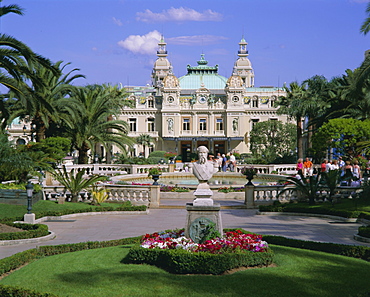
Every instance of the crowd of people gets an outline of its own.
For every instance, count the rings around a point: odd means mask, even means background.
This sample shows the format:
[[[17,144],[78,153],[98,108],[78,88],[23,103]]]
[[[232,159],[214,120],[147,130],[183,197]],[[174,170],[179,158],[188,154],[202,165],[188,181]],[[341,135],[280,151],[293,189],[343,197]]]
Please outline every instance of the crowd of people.
[[[311,160],[307,157],[304,162],[300,157],[297,162],[296,168],[297,172],[297,177],[301,178],[305,178],[314,175],[318,174],[320,172],[328,172],[332,170],[341,170],[341,174],[343,185],[360,185],[363,175],[361,169],[357,160],[352,161],[344,161],[341,157],[332,160],[324,159],[319,168],[315,168]],[[368,162],[367,161],[365,172],[370,174],[370,158]]]
[[[219,153],[218,153],[216,157],[209,155],[211,161],[217,162],[219,172],[225,172],[229,171],[231,172],[235,172],[236,166],[236,158],[234,154],[232,153],[228,153],[227,155]]]

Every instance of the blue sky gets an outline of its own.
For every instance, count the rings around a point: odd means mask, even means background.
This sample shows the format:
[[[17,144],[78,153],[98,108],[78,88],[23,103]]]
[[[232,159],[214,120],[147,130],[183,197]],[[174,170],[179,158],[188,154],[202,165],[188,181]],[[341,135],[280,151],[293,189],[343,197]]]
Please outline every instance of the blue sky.
[[[344,74],[346,69],[353,69],[359,66],[363,60],[365,50],[370,49],[370,33],[366,36],[360,34],[359,29],[366,16],[365,12],[367,1],[363,0],[214,0],[158,0],[3,0],[2,5],[17,4],[25,9],[25,16],[7,15],[1,18],[1,32],[12,36],[27,44],[36,52],[54,61],[72,62],[67,69],[78,68],[87,78],[76,80],[75,85],[97,84],[107,83],[129,85],[144,85],[150,82],[150,75],[156,56],[158,38],[163,34],[167,43],[168,57],[173,66],[174,74],[179,77],[186,74],[186,65],[195,65],[202,51],[211,66],[218,64],[220,74],[229,78],[237,56],[238,44],[243,35],[248,43],[249,57],[255,72],[255,86],[268,85],[278,86],[295,81],[300,82],[317,74],[330,78]]]

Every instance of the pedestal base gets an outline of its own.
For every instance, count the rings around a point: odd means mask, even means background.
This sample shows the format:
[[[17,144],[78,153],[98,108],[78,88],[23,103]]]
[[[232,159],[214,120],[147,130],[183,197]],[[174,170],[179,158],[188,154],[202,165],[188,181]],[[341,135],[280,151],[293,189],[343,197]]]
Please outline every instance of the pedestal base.
[[[221,236],[223,234],[223,230],[220,209],[221,209],[220,204],[206,205],[200,206],[193,203],[188,203],[186,206],[187,211],[187,215],[185,231],[185,236],[190,238],[197,243],[201,240],[204,235],[204,231],[209,224],[214,223],[215,225],[215,229],[220,232]]]
[[[25,214],[24,217],[24,222],[28,224],[35,224],[35,214],[33,213],[29,214]]]

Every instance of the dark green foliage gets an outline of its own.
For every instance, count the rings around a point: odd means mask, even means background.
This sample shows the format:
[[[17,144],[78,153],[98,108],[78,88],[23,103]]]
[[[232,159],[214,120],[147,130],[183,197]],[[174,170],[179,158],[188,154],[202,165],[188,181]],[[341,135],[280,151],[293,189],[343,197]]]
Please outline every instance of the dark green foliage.
[[[362,226],[360,227],[359,227],[358,231],[358,235],[364,237],[370,238],[370,226]]]
[[[130,250],[125,261],[129,261],[131,263],[140,264],[144,263],[157,266],[171,273],[180,274],[211,274],[218,275],[228,270],[239,267],[248,267],[267,266],[273,263],[274,256],[273,252],[269,248],[268,252],[261,252],[241,251],[232,253],[214,254],[203,252],[194,253],[181,249],[147,249],[139,247],[133,247]]]
[[[162,159],[166,158],[164,156],[166,152],[167,151],[154,151],[150,153],[149,156],[150,157],[155,157],[164,158]]]
[[[49,293],[39,293],[33,290],[26,289],[13,287],[10,286],[0,285],[0,296],[3,297],[57,297],[59,296]]]
[[[163,163],[166,164],[167,162],[165,158],[161,157],[153,157],[151,156],[147,158],[147,163],[150,164],[157,164],[161,162],[163,159]]]
[[[285,212],[306,213],[317,214],[330,215],[342,217],[347,218],[358,218],[362,212],[358,211],[344,210],[338,210],[334,208],[311,207],[308,208],[306,207],[295,206],[291,204],[278,204],[274,205],[264,206],[259,206],[259,211],[262,212]],[[363,214],[366,216],[366,213]]]
[[[30,144],[20,146],[21,151],[32,153],[30,152],[36,153],[40,155],[45,158],[48,158],[57,163],[58,163],[65,157],[66,157],[71,147],[71,140],[67,138],[59,137],[47,137],[49,138],[43,139],[39,142],[35,143],[28,143]]]
[[[120,206],[116,208],[115,208],[108,206],[101,207],[101,206],[90,207],[78,209],[64,209],[60,210],[40,211],[34,211],[37,220],[38,219],[43,217],[52,216],[60,216],[77,213],[99,212],[110,211],[145,211],[148,207],[144,205],[137,206],[133,206],[125,202]],[[15,221],[19,221],[23,220],[23,216],[21,217],[17,217],[1,219],[0,220],[1,223],[9,223]]]
[[[42,237],[47,235],[49,234],[48,227],[47,225],[37,224],[33,224],[13,223],[4,223],[10,226],[25,230],[26,231],[20,232],[4,233],[0,233],[0,240],[14,240],[30,238]]]
[[[295,150],[296,144],[296,138],[295,125],[290,123],[285,124],[280,121],[263,121],[255,124],[250,134],[250,149],[253,153],[254,157],[259,157],[265,160],[270,163],[279,157],[282,158],[282,157],[291,155],[291,152]]]
[[[362,260],[370,261],[370,247],[361,246],[349,245],[330,243],[319,242],[299,240],[295,239],[291,239],[280,236],[267,235],[263,235],[263,240],[266,241],[270,244],[285,246],[324,252],[334,254],[350,257],[364,259]]]

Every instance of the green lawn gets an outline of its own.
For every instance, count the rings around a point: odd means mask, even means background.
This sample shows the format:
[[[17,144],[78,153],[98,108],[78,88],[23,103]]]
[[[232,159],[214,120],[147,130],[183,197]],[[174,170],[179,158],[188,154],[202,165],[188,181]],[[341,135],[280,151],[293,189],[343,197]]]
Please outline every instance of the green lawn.
[[[56,294],[61,297],[76,297],[87,296],[91,297],[146,296],[280,296],[336,296],[355,296],[359,293],[369,292],[370,263],[366,261],[318,252],[271,245],[276,254],[276,261],[277,267],[250,269],[229,275],[218,276],[204,275],[173,275],[153,266],[145,265],[122,264],[122,260],[128,252],[128,246],[123,246],[83,251],[42,258],[24,267],[1,280],[0,284],[17,286]]]
[[[66,202],[63,204],[59,204],[54,201],[44,200],[40,200],[32,206],[32,210],[36,215],[38,212],[53,211],[74,210],[87,209],[96,206],[91,206],[90,204],[81,202],[78,203]],[[25,206],[18,205],[0,204],[0,219],[11,218],[23,218],[23,216],[27,211],[27,207]],[[119,203],[102,203],[101,206],[106,207],[111,207],[116,208],[123,205]]]

